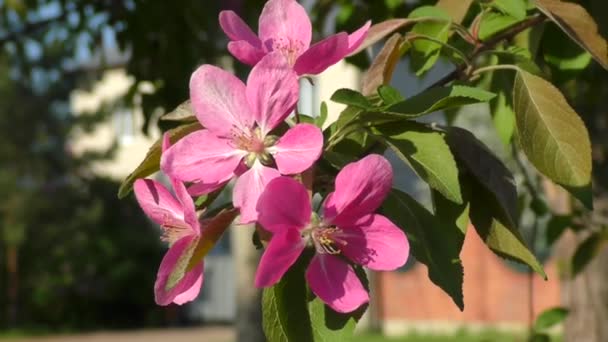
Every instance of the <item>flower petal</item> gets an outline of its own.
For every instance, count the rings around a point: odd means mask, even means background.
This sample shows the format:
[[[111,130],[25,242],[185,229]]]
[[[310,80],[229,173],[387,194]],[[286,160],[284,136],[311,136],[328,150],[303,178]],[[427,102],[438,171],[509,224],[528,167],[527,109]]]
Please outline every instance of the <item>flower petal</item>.
[[[349,35],[348,40],[348,54],[349,54],[356,50],[362,44],[366,37],[368,32],[371,25],[371,21],[367,21],[363,26],[354,32]]]
[[[323,135],[321,131],[317,126],[310,124],[298,124],[287,131],[269,151],[273,154],[277,167],[282,174],[294,174],[302,172],[311,167],[321,154],[323,146]]]
[[[306,74],[313,75],[319,74],[345,57],[348,53],[348,46],[349,42],[348,35],[343,32],[331,36],[313,45],[298,58],[294,66],[294,69],[298,75],[302,75]]]
[[[137,179],[133,187],[136,199],[145,214],[156,223],[160,225],[170,224],[174,222],[184,223],[184,215],[182,207],[178,201],[173,196],[162,184],[154,180],[148,179]]]
[[[197,266],[190,272],[198,273],[199,275],[194,284],[190,288],[178,295],[174,298],[173,303],[180,305],[184,304],[188,302],[192,301],[197,298],[200,292],[202,286],[203,280],[203,264],[202,262]]]
[[[201,182],[207,184],[214,184],[224,182],[232,177],[234,170],[238,167],[241,160],[246,154],[246,152],[235,149],[230,140],[222,138],[216,136],[208,130],[201,130],[189,134],[180,140],[162,155],[161,160],[161,169],[171,177],[188,182]]]
[[[241,131],[246,131],[253,126],[255,119],[247,101],[245,93],[246,88],[242,81],[233,75],[219,68],[209,65],[201,65],[192,75],[190,81],[190,94],[191,102],[197,118],[203,126],[218,136],[226,137],[230,137],[234,130]]]
[[[273,235],[267,247],[262,256],[256,273],[255,284],[256,287],[268,287],[277,283],[287,271],[296,261],[305,247],[305,243],[300,234],[299,230],[295,229],[285,229],[285,230]]]
[[[245,64],[253,66],[257,64],[266,54],[262,49],[259,49],[253,46],[249,42],[241,40],[243,41],[233,41],[228,43],[228,49],[231,54],[240,61]]]
[[[396,226],[387,218],[378,214],[371,214],[362,217],[350,226],[346,227],[340,226],[342,233],[338,235],[348,243],[340,247],[345,256],[354,262],[374,270],[383,271],[388,271],[397,269],[405,264],[409,255],[409,243],[403,231]]]
[[[310,199],[307,190],[302,184],[291,178],[282,176],[274,179],[269,182],[260,197],[257,204],[258,222],[267,230],[274,233],[278,233],[287,229],[292,229],[301,230],[309,224],[312,211]]]
[[[234,177],[234,173],[233,175],[228,175],[226,181],[222,181],[218,183],[204,183],[200,182],[191,184],[187,190],[190,195],[195,196],[201,196],[210,193],[219,189],[225,185],[227,181]]]
[[[188,272],[184,273],[196,244],[198,240],[195,236],[185,236],[174,243],[164,256],[159,268],[155,285],[155,300],[158,305],[167,305],[173,302],[177,296],[187,291],[197,282],[203,268],[195,268]]]
[[[310,45],[312,34],[312,26],[309,18],[304,8],[294,0],[270,0],[265,5],[259,19],[259,37],[263,43],[276,38],[283,38],[292,41],[298,42],[302,44],[302,49],[307,49]]]
[[[313,293],[334,310],[338,312],[345,313],[352,312],[369,301],[369,296],[353,269],[349,264],[335,256],[326,254],[324,255],[317,254],[312,259],[306,271],[306,279]]]
[[[233,11],[229,10],[225,10],[220,12],[219,17],[219,22],[222,29],[226,34],[230,40],[235,41],[246,41],[252,46],[257,48],[261,48],[261,42],[260,40],[246,23]]]
[[[335,185],[335,191],[326,200],[324,204],[324,218],[330,222],[339,226],[346,226],[363,216],[372,213],[381,205],[391,188],[393,175],[392,169],[390,163],[382,156],[375,154],[371,154],[360,160],[346,165],[339,173],[336,178]]]
[[[238,179],[234,187],[233,198],[233,206],[240,209],[240,223],[243,224],[251,223],[257,220],[257,213],[256,206],[259,198],[265,187],[271,180],[280,176],[280,174],[276,169],[263,166],[259,161],[256,161],[252,167],[242,175]]]
[[[257,121],[264,135],[275,127],[285,119],[293,110],[298,100],[299,90],[299,85],[297,76],[280,52],[272,52],[261,59],[259,63],[255,65],[250,74],[247,81],[247,99],[248,99]]]

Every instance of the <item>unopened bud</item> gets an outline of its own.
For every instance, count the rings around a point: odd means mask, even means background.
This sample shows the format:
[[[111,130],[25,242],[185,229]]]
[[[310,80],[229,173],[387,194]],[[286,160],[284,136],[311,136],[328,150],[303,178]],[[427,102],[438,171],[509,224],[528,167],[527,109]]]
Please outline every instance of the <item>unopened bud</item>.
[[[275,145],[278,140],[278,137],[273,135],[270,135],[266,136],[263,142],[264,146],[266,147],[270,147]]]

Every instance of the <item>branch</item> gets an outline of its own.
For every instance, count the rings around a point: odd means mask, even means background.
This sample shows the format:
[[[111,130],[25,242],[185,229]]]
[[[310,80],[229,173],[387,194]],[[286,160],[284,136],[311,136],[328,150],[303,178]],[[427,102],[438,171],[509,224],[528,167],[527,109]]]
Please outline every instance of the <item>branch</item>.
[[[507,28],[484,42],[478,44],[469,56],[469,60],[472,61],[482,53],[493,48],[501,42],[512,38],[523,31],[546,20],[545,15],[537,15]],[[462,64],[447,75],[430,86],[429,88],[439,87],[444,85],[459,78],[466,69],[468,65]]]

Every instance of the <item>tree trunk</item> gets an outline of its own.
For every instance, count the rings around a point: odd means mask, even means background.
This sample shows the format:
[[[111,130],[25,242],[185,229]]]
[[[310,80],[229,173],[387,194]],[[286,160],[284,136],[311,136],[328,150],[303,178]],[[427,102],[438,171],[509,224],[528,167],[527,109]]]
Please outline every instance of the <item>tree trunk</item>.
[[[231,237],[232,253],[235,261],[237,298],[236,328],[237,332],[237,341],[242,342],[262,342],[266,341],[262,328],[261,295],[262,292],[254,286],[255,271],[259,260],[260,254],[252,245],[252,235],[253,229],[246,227],[239,227],[231,230]]]

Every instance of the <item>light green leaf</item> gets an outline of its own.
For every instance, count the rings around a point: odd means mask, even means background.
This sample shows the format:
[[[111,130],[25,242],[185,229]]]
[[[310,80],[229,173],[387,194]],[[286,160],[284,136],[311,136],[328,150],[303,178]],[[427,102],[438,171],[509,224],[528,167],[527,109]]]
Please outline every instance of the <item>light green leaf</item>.
[[[327,120],[328,116],[328,109],[327,104],[324,100],[321,104],[320,108],[320,112],[319,116],[315,119],[315,123],[319,128],[323,129],[323,127]]]
[[[440,8],[433,6],[423,6],[417,8],[409,14],[409,18],[431,17],[440,19],[446,21],[426,22],[422,22],[418,23],[412,28],[411,32],[431,37],[446,44],[449,37],[451,22],[450,16]],[[435,63],[439,57],[442,45],[431,41],[419,39],[412,42],[412,65],[417,75],[421,75],[430,69]]]
[[[517,192],[513,176],[506,166],[481,142],[469,131],[456,127],[450,127],[448,130],[446,140],[457,158],[461,161],[481,185],[494,196],[500,207],[507,216],[511,224],[515,223],[517,216]]]
[[[118,198],[123,198],[129,194],[136,179],[148,176],[159,170],[160,164],[162,137],[151,146],[143,160],[137,168],[132,173],[127,176],[120,186],[118,193]],[[173,144],[183,137],[192,132],[202,129],[202,126],[197,122],[186,124],[170,130],[168,132],[172,144]]]
[[[421,205],[408,195],[398,190],[393,189],[383,205],[382,212],[406,233],[410,244],[410,250],[415,259],[427,266],[430,280],[448,294],[460,309],[464,310],[464,303],[462,290],[463,276],[463,270],[459,255],[464,239],[462,231],[453,225],[444,225],[434,216]]]
[[[515,116],[511,102],[511,92],[504,89],[498,91],[493,86],[492,90],[497,91],[497,98],[491,102],[491,114],[494,125],[503,144],[509,145],[515,129]],[[501,82],[500,78],[506,77],[499,73],[494,73],[493,78],[493,82],[499,83]]]
[[[378,93],[383,102],[384,105],[389,105],[389,106],[402,101],[405,100],[398,90],[388,85],[381,85],[377,90]]]
[[[332,101],[338,103],[356,107],[366,109],[372,108],[372,103],[362,94],[354,90],[346,88],[342,88],[335,91],[331,98]]]
[[[497,33],[513,25],[520,21],[520,20],[512,16],[494,12],[490,12],[483,15],[480,22],[478,35],[479,39],[483,41],[491,37]]]
[[[197,120],[190,102],[192,101],[188,100],[178,106],[172,111],[161,116],[159,120],[168,121],[192,122]]]
[[[542,266],[526,245],[521,235],[496,199],[495,195],[493,194],[475,180],[471,179],[472,190],[470,216],[471,222],[479,235],[486,245],[497,255],[507,259],[522,263],[531,267],[533,270],[546,279],[546,275]]]
[[[396,153],[399,158],[411,166],[414,171],[433,189],[437,190],[448,199],[459,204],[463,201],[458,178],[458,169],[451,151],[442,134],[416,122],[406,121],[392,124],[377,126],[373,133],[378,133],[377,137]]]
[[[523,0],[493,0],[491,4],[492,6],[505,14],[515,18],[521,20],[525,19],[526,15],[526,2]]]
[[[563,307],[555,307],[548,309],[544,310],[536,319],[534,325],[534,330],[537,332],[549,329],[558,324],[563,322],[567,317],[569,313],[569,310]]]
[[[468,12],[473,0],[439,0],[435,6],[441,9],[447,13],[452,18],[453,22],[460,24],[463,20]]]
[[[588,207],[592,207],[591,196],[591,151],[588,133],[582,121],[557,88],[542,78],[531,74],[520,69],[516,74],[513,91],[513,98],[519,141],[522,148],[531,162],[538,170],[557,183],[563,186]]]
[[[598,27],[593,18],[583,7],[578,4],[556,0],[536,0],[537,7],[540,10],[563,30],[568,36],[584,49],[588,51],[599,64],[606,69],[608,69],[608,42],[599,34]]]

